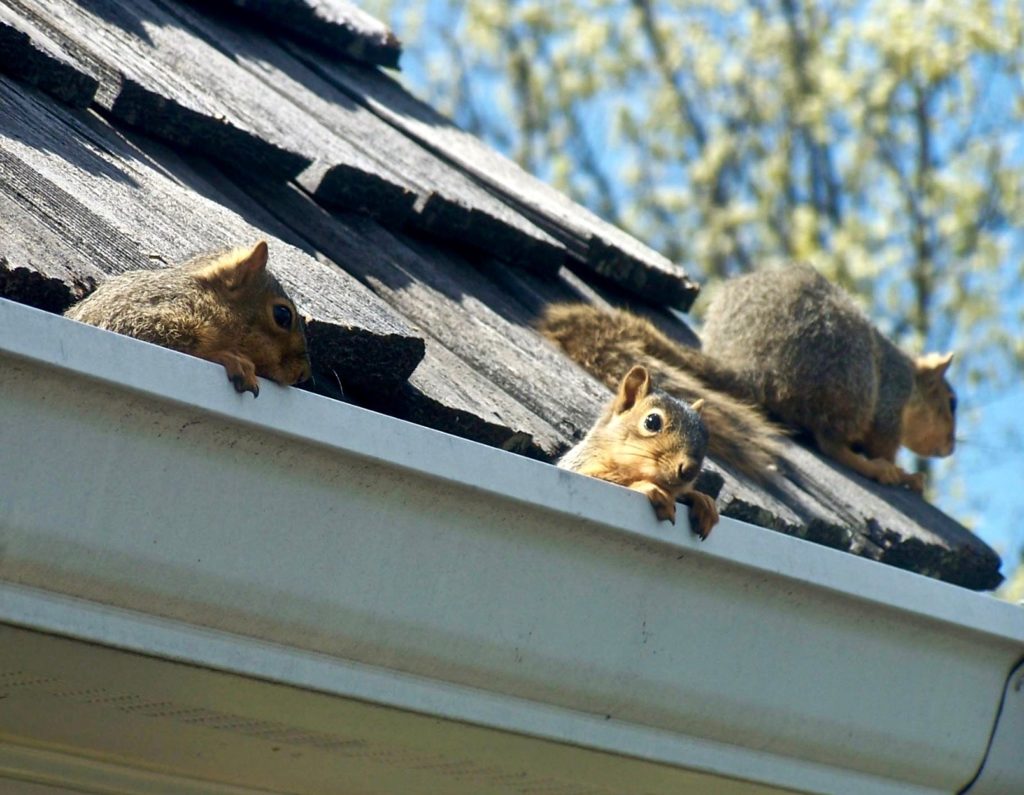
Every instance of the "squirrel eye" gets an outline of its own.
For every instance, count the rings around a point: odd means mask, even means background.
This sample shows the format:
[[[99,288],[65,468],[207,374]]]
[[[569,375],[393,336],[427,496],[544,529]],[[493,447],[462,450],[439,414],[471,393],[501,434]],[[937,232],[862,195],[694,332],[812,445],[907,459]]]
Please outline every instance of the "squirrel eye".
[[[651,413],[646,416],[644,420],[644,428],[648,431],[654,433],[660,431],[662,427],[662,419],[660,415],[656,413]]]
[[[949,403],[951,413],[955,414],[958,402],[955,394],[950,396]]]
[[[284,330],[291,330],[293,319],[293,314],[290,308],[282,304],[273,305],[273,318],[275,323]]]

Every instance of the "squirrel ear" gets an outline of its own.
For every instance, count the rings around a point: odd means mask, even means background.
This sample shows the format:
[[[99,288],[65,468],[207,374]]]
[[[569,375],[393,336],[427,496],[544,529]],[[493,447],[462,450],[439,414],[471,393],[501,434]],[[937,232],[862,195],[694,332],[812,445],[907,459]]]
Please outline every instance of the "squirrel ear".
[[[267,263],[269,254],[267,240],[259,240],[253,247],[245,261],[250,267],[261,270],[265,268]]]
[[[637,402],[647,396],[650,391],[650,378],[648,372],[644,367],[637,365],[632,368],[623,378],[620,384],[613,409],[615,414],[620,414],[630,410]]]
[[[266,241],[261,240],[251,249],[234,249],[213,257],[210,261],[195,272],[195,278],[213,285],[220,285],[230,290],[239,289],[261,278],[265,272],[268,258],[268,249]]]
[[[247,254],[237,260],[234,267],[238,277],[237,284],[240,286],[254,278],[262,275],[265,271],[268,259],[268,246],[266,240],[259,240]]]
[[[691,403],[691,408],[701,417],[705,404],[705,398],[701,398]]]
[[[917,358],[916,362],[918,373],[931,373],[937,378],[942,378],[950,366],[954,357],[954,353],[950,352],[946,354],[930,353]]]

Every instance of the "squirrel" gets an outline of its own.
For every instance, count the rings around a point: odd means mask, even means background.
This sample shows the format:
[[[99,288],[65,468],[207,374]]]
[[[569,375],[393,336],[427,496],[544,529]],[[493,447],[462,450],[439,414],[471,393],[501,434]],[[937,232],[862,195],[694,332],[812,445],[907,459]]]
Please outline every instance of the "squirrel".
[[[726,282],[708,309],[704,327],[705,352],[745,388],[743,393],[791,426],[809,433],[822,453],[869,478],[884,484],[904,484],[919,492],[924,490],[924,474],[906,472],[894,463],[899,447],[905,446],[918,455],[944,457],[954,452],[957,396],[945,377],[954,355],[933,353],[914,358],[900,350],[877,330],[846,293],[808,265],[796,264],[783,268],[758,271]],[[713,371],[705,377],[711,386],[726,386],[716,382]]]
[[[575,360],[595,341],[594,326],[614,327],[616,333],[603,335],[603,342],[619,353],[587,354],[590,361],[640,353],[698,381],[713,403],[721,392],[761,408],[789,427],[810,434],[823,454],[866,477],[888,485],[905,485],[917,492],[923,491],[924,475],[908,473],[894,463],[901,445],[922,456],[948,456],[954,450],[956,395],[945,378],[953,353],[910,357],[882,335],[858,309],[848,295],[808,265],[796,264],[783,268],[762,270],[726,281],[715,295],[705,318],[703,351],[674,343],[644,321],[620,311],[610,318],[591,306],[552,307],[542,328],[550,337],[551,318],[573,318],[569,325],[579,328],[582,342],[566,349]],[[722,426],[708,422],[713,441]],[[573,333],[561,331],[559,341]]]
[[[177,266],[164,269],[132,271],[107,280],[90,295],[66,311],[66,317],[222,364],[236,390],[259,396],[258,375],[285,385],[309,379],[312,369],[307,351],[304,320],[276,278],[267,269],[268,245],[261,240],[251,248],[239,248],[202,255]]]
[[[782,449],[779,440],[784,430],[773,424],[749,398],[736,398],[727,390],[712,391],[698,375],[699,369],[690,366],[690,359],[700,356],[699,352],[674,342],[647,320],[622,310],[607,312],[588,304],[552,304],[547,307],[537,325],[542,334],[562,348],[570,358],[611,389],[616,389],[618,375],[634,363],[641,364],[654,375],[662,389],[671,395],[691,402],[705,396],[713,396],[701,414],[709,432],[708,453],[718,462],[734,467],[759,482],[768,480]]]
[[[702,398],[689,405],[652,386],[650,375],[645,367],[637,365],[631,368],[621,380],[617,393],[583,439],[566,453],[557,463],[559,467],[622,485],[645,494],[653,505],[658,519],[675,523],[677,498],[688,505],[691,526],[703,541],[718,521],[717,507],[711,497],[695,490],[692,485],[699,474],[708,443],[708,432],[701,418],[705,403]]]

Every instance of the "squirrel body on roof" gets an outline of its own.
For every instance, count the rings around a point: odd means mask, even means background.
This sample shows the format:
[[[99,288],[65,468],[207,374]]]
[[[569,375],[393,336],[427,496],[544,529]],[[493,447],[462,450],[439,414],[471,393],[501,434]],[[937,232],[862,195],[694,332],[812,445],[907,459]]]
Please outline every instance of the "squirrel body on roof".
[[[706,314],[703,351],[674,343],[646,321],[623,311],[609,314],[589,305],[557,305],[549,308],[540,326],[544,334],[559,343],[583,367],[608,382],[604,363],[627,356],[671,377],[661,380],[667,391],[690,399],[706,395],[713,406],[724,394],[749,407],[757,406],[791,428],[811,434],[821,452],[859,473],[884,484],[902,484],[921,492],[924,476],[906,472],[894,463],[901,444],[923,456],[948,456],[954,448],[956,396],[944,377],[953,355],[928,354],[915,359],[901,351],[873,326],[843,291],[805,264],[762,270],[727,281],[719,289]],[[754,454],[735,459],[716,450],[715,435],[728,435],[727,453],[741,453],[745,428],[730,424],[730,417],[704,414],[711,436],[710,453],[747,471],[762,464],[769,452],[756,434],[748,438]]]
[[[105,281],[93,293],[64,313],[66,317],[222,364],[237,391],[259,395],[258,375],[283,384],[294,384],[311,376],[303,319],[277,279],[267,270],[268,250],[265,240],[252,247],[227,250],[197,257],[181,265],[157,270],[140,270],[122,274]]]
[[[810,433],[821,452],[867,477],[886,484],[904,484],[919,492],[923,489],[923,475],[907,473],[893,462],[901,445],[922,456],[949,456],[954,450],[956,395],[944,376],[952,361],[953,353],[910,357],[880,333],[844,291],[807,265],[791,265],[785,268],[761,270],[726,282],[709,307],[704,328],[704,350],[744,388],[745,394],[790,426]],[[713,372],[708,383],[715,386]]]
[[[704,401],[699,399],[692,406],[652,387],[649,372],[643,366],[633,366],[621,380],[617,393],[583,439],[558,461],[559,467],[622,485],[645,494],[653,505],[658,519],[675,522],[677,499],[688,505],[691,527],[704,540],[718,520],[717,508],[711,497],[695,490],[693,484],[700,472],[708,441],[708,433],[701,419]]]

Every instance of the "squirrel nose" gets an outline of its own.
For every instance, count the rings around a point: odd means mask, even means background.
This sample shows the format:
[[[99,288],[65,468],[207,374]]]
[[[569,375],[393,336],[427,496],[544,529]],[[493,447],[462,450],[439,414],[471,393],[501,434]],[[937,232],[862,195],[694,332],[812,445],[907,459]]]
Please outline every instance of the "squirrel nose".
[[[679,465],[678,474],[680,481],[687,482],[696,478],[701,468],[697,462],[690,461]]]

